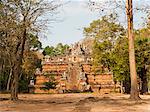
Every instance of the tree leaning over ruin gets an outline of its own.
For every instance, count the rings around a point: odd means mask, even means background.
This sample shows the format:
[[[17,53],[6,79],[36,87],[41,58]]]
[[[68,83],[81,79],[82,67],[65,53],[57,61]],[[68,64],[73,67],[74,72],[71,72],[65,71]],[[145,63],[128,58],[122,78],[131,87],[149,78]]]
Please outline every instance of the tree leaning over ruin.
[[[11,92],[11,100],[18,100],[18,85],[19,77],[21,73],[22,66],[24,53],[26,41],[28,39],[28,35],[29,33],[36,34],[38,33],[46,27],[50,21],[55,21],[56,19],[51,17],[56,14],[56,9],[61,5],[58,1],[54,0],[47,1],[45,0],[36,0],[38,1],[30,0],[19,0],[5,1],[5,0],[0,2],[1,3],[1,7],[2,15],[0,15],[0,31],[3,35],[1,37],[1,46],[8,49],[9,54],[11,54],[12,66],[12,73]],[[49,18],[45,18],[46,14],[48,14]]]
[[[135,55],[134,42],[133,27],[133,13],[132,0],[126,0],[126,12],[127,16],[128,30],[127,29],[128,33],[128,37],[129,51],[129,60],[130,70],[131,86],[130,99],[134,100],[138,100],[140,99],[139,94],[138,86],[137,75],[136,68]]]

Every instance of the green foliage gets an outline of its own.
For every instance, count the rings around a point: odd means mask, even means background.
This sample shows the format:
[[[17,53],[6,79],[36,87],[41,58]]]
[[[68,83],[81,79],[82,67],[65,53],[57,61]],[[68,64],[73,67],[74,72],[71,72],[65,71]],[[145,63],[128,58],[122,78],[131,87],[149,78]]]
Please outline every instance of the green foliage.
[[[41,68],[41,60],[39,59],[38,58],[36,54],[35,50],[31,50],[31,48],[33,48],[37,50],[41,48],[41,47],[40,43],[41,44],[38,40],[38,37],[35,36],[31,34],[29,34],[27,40],[24,53],[23,63],[21,67],[22,67],[22,73],[21,73],[24,78],[19,79],[19,92],[23,92],[26,91],[27,93],[28,89],[29,78],[34,76],[34,75],[36,68]],[[0,68],[3,68],[0,71],[0,89],[5,91],[7,86],[8,81],[8,77],[9,77],[12,65],[13,65],[12,62],[11,52],[8,53],[7,50],[1,49],[0,52]]]
[[[55,49],[56,55],[61,55],[65,53],[69,48],[69,46],[67,44],[63,45],[62,43],[58,43]]]
[[[56,81],[54,77],[54,74],[45,74],[46,78],[50,79],[48,80],[50,81],[46,82],[43,83],[44,87],[43,87],[40,89],[47,90],[52,89],[56,89],[57,82]]]
[[[101,69],[102,72],[106,72],[102,69],[105,68],[106,68],[110,69],[112,61],[112,52],[115,46],[116,40],[121,37],[124,36],[125,32],[124,28],[120,25],[115,23],[115,18],[111,18],[114,16],[112,15],[108,16],[105,16],[101,18],[103,19],[96,20],[92,22],[88,28],[84,28],[84,33],[86,37],[91,37],[95,39],[93,49],[93,59],[94,59],[93,63],[95,66],[96,67],[102,65],[104,66]]]
[[[116,44],[113,51],[112,50],[111,57],[113,58],[109,59],[113,61],[110,63],[111,69],[114,75],[114,78],[119,81],[128,81],[130,80],[129,67],[129,58],[128,54],[129,56],[128,51],[128,40],[125,36],[124,38],[118,38],[118,41],[117,39]]]
[[[84,29],[84,33],[86,37],[92,37],[95,39],[93,49],[93,60],[94,58],[93,64],[96,67],[103,65],[103,67],[101,68],[101,72],[105,72],[105,70],[103,68],[108,68],[111,73],[112,71],[115,80],[129,82],[130,80],[129,62],[128,49],[128,40],[126,36],[125,29],[124,31],[123,27],[118,24],[116,24],[113,20],[108,17],[104,16],[100,21],[100,19],[92,22],[89,27]],[[150,34],[148,28],[143,28],[143,29],[136,31],[135,32],[135,51],[137,66],[138,75],[141,77],[144,77],[142,73],[148,74],[147,73],[149,72],[146,71],[149,71],[147,66],[150,65],[150,38],[149,40]]]
[[[8,58],[6,57],[8,56],[4,49],[0,49],[0,90],[4,90],[2,91],[6,90],[8,77],[9,77],[11,64]]]
[[[18,85],[19,79],[22,75],[26,74],[26,77],[30,77],[28,75],[32,74],[35,68],[34,67],[36,66],[30,66],[35,64],[33,62],[31,59],[24,59],[26,58],[26,54],[25,53],[31,50],[33,51],[37,50],[41,48],[41,44],[38,40],[37,36],[33,35],[34,34],[41,34],[41,31],[45,30],[46,26],[50,23],[51,19],[53,21],[55,20],[49,18],[53,17],[53,19],[57,8],[62,5],[60,3],[55,1],[55,0],[51,1],[39,0],[33,1],[35,0],[0,0],[0,37],[1,35],[0,42],[0,48],[3,47],[3,51],[9,55],[4,56],[9,59],[10,63],[10,70],[8,71],[12,71],[12,76],[8,79],[12,78],[10,82],[10,80],[7,81],[12,83],[7,85],[11,85],[11,100],[18,100]],[[52,15],[48,18],[43,17],[46,15]],[[22,65],[24,64],[28,66],[26,66]],[[28,73],[23,73],[26,72]]]
[[[38,40],[38,36],[36,36],[30,33],[29,35],[28,33],[28,41],[27,39],[28,47],[31,49],[36,49],[37,50],[42,49],[42,43]]]
[[[19,81],[19,92],[23,93],[27,93],[28,92],[29,78],[24,75],[23,74]]]
[[[27,77],[32,76],[33,76],[35,72],[36,68],[41,68],[41,60],[39,59],[38,58],[35,52],[33,51],[29,51],[25,53],[25,55],[22,67],[24,74],[27,74],[29,76]]]
[[[149,40],[143,31],[143,28],[142,30],[136,31],[135,32],[135,49],[136,63],[136,67],[138,76],[142,82],[142,86],[141,93],[142,91],[146,92],[148,90],[144,89],[146,90],[142,89],[147,87],[144,87],[149,84],[147,84],[147,80],[149,80],[149,73],[150,67],[149,69],[150,61],[150,42]],[[113,57],[112,59],[112,63],[110,63],[111,65],[111,69],[114,75],[114,78],[119,81],[130,82],[130,73],[129,68],[128,45],[128,40],[125,36],[124,38],[117,39],[116,44],[112,53],[111,57]],[[110,59],[109,56],[108,58]],[[145,85],[144,84],[145,82]]]
[[[91,37],[95,38],[97,42],[101,42],[111,40],[109,41],[114,42],[116,39],[117,38],[122,35],[124,35],[125,31],[124,33],[124,28],[120,25],[115,23],[115,18],[112,17],[116,15],[113,15],[112,14],[109,16],[105,16],[101,18],[103,19],[99,19],[92,22],[89,27],[85,28],[84,29],[84,33],[86,37]]]
[[[54,56],[55,54],[55,50],[53,46],[49,47],[51,46],[47,46],[44,48],[43,55],[47,55]]]
[[[137,72],[142,82],[142,89],[141,93],[143,93],[147,92],[148,88],[147,86],[150,81],[150,37],[149,39],[150,35],[150,32],[148,28],[144,29],[146,28],[142,29],[138,31],[136,31],[135,39],[136,37],[135,46],[135,52],[136,58],[137,68]]]
[[[0,73],[0,91],[2,91],[6,90],[7,81],[8,77],[9,73],[8,75],[9,72],[8,71],[4,73]]]
[[[46,86],[42,88],[43,90],[56,89],[56,85],[58,85],[54,82],[44,82],[43,85]]]
[[[66,52],[69,48],[69,46],[67,44],[63,45],[62,43],[58,43],[56,47],[51,46],[47,46],[44,48],[43,55],[47,55],[52,56],[62,55],[66,53]]]
[[[148,31],[144,29],[141,30],[137,31],[136,30],[135,39],[136,37],[135,46],[136,61],[137,63],[137,72],[141,72],[140,71],[141,68],[145,68],[146,66],[150,65],[150,39],[147,34],[148,34]]]

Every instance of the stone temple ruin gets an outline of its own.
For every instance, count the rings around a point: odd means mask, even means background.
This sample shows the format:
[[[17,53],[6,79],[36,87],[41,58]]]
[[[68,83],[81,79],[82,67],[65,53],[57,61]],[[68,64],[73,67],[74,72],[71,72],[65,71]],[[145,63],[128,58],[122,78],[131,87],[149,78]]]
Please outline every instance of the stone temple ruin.
[[[85,41],[86,40],[79,42],[72,46],[66,54],[59,56],[54,57],[46,56],[43,58],[42,63],[42,70],[41,72],[38,68],[35,74],[35,79],[34,84],[32,80],[30,86],[30,92],[39,93],[60,93],[77,91],[81,92],[88,91],[98,92],[105,93],[109,93],[115,91],[119,91],[119,86],[113,82],[113,75],[107,70],[106,69],[107,72],[102,74],[94,72],[92,69],[92,65],[91,63],[93,59],[91,57],[91,48],[89,48],[89,42],[91,45],[92,41],[91,40]],[[54,89],[44,90],[41,88],[44,88],[44,82],[48,82],[50,79],[50,78],[46,76],[53,76],[53,77],[57,83],[56,88]]]

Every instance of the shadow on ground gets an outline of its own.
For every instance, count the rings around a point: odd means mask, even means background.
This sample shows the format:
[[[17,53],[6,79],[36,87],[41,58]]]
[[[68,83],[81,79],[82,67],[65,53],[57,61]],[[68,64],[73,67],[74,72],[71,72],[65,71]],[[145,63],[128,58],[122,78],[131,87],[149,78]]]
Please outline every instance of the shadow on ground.
[[[96,107],[100,108],[103,107],[104,109],[108,107],[108,108],[112,109],[111,108],[118,110],[122,108],[128,108],[128,110],[128,111],[132,111],[132,112],[136,110],[136,106],[150,105],[150,98],[139,100],[141,101],[132,101],[127,98],[123,96],[124,97],[118,96],[120,97],[112,96],[108,96],[98,97],[94,96],[82,97],[72,97],[72,99],[70,95],[70,97],[55,97],[57,98],[50,96],[46,97],[46,99],[41,98],[37,99],[28,97],[24,96],[26,97],[20,97],[20,100],[13,102],[9,101],[9,98],[4,98],[6,97],[0,98],[0,103],[3,102],[9,102],[2,105],[3,109],[6,110],[6,109],[3,108],[8,108],[7,110],[12,110],[10,109],[19,110],[28,108],[35,108],[35,112],[39,112],[43,111],[43,109],[47,109],[48,111],[49,112],[55,112],[55,110],[62,110],[62,112],[93,112],[92,109]],[[67,109],[70,111],[63,111],[63,109]],[[25,112],[29,112],[28,110]],[[54,111],[50,110],[53,109]],[[129,108],[127,107],[131,107]],[[38,111],[36,111],[37,109]],[[41,111],[39,111],[40,109]],[[132,108],[133,107],[135,108]]]

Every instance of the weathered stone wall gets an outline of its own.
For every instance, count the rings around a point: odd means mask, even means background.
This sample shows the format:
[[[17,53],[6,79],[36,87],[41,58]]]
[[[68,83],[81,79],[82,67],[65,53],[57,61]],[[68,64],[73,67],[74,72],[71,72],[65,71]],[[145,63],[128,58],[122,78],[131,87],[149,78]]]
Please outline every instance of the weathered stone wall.
[[[68,64],[46,64],[42,66],[43,72],[52,72],[55,71],[53,72],[60,71],[66,71],[68,67]]]
[[[81,43],[77,43],[74,47],[70,49],[71,51],[72,52],[68,55],[52,57],[48,56],[45,56],[42,61],[42,69],[41,73],[38,69],[38,71],[36,74],[35,91],[35,93],[46,93],[51,92],[55,93],[59,91],[60,90],[75,90],[73,89],[84,90],[85,88],[86,87],[90,87],[95,92],[101,92],[108,93],[114,90],[115,86],[113,79],[113,75],[111,74],[101,74],[95,73],[92,71],[92,67],[91,63],[92,59],[89,53],[88,46],[85,45]],[[46,91],[39,89],[43,87],[43,83],[49,81],[49,78],[46,76],[48,75],[53,75],[53,76],[58,84],[56,89],[54,90],[53,90]],[[94,69],[99,71],[99,67],[98,67]]]
[[[88,77],[88,81],[91,86],[91,87],[94,92],[107,93],[113,92],[115,88],[115,84],[113,80],[113,75],[111,74],[99,74],[93,75],[95,74],[91,75],[86,76]]]
[[[59,84],[62,87],[59,87],[59,89],[66,89],[71,90],[75,89],[79,88],[78,89],[82,88],[79,84],[78,78],[80,77],[76,75],[79,75],[80,71],[84,70],[83,71],[86,75],[86,83],[90,85],[93,92],[108,93],[113,92],[115,88],[115,84],[113,80],[113,75],[111,74],[95,74],[91,71],[91,67],[93,67],[89,64],[83,64],[82,66],[72,65],[71,66],[66,64],[48,64],[44,66],[43,67],[43,72],[52,72],[56,74],[53,74],[55,79]],[[46,75],[42,74],[43,75],[39,74],[41,75],[36,75],[35,89],[35,93],[47,93],[51,92],[54,93],[58,92],[58,88],[57,89],[52,91],[51,89],[50,91],[46,90],[46,91],[41,89],[41,86],[42,88],[44,82],[48,82],[49,80],[49,79]],[[65,71],[69,74],[70,78],[68,81],[64,80],[62,80],[62,75],[64,72]],[[116,92],[118,88],[118,86],[117,85]],[[59,72],[59,74],[56,73]]]

